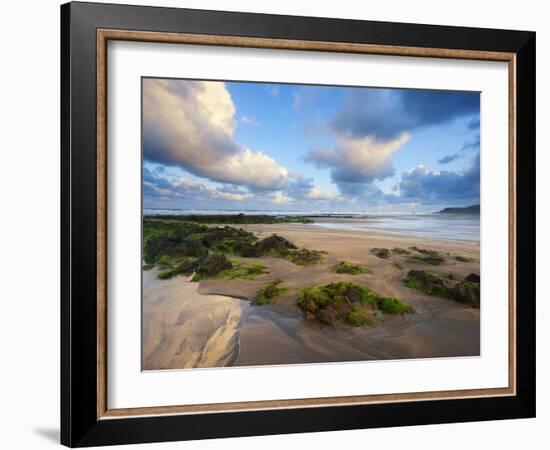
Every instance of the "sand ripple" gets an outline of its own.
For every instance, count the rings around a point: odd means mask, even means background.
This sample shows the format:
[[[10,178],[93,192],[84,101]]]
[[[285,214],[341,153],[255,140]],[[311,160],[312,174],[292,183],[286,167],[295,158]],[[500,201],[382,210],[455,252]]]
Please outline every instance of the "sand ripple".
[[[143,369],[147,370],[162,369],[223,366],[232,365],[239,353],[239,324],[243,309],[247,306],[247,302],[220,295],[202,295],[197,293],[197,283],[191,283],[184,277],[178,277],[160,282],[156,278],[155,271],[144,272],[143,319]]]

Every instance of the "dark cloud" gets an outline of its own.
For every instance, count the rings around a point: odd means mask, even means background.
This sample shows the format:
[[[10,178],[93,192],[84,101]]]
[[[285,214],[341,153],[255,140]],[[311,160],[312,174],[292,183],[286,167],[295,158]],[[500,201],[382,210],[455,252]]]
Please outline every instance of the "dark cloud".
[[[189,179],[177,178],[171,180],[163,176],[156,170],[150,170],[145,167],[143,169],[143,196],[146,202],[168,201],[201,202],[207,201],[212,202],[227,200],[232,201],[242,201],[249,198],[249,194],[241,190],[237,187],[229,185],[225,185],[215,188],[210,188],[201,183]]]
[[[470,167],[462,173],[447,171],[436,172],[428,171],[423,167],[418,167],[411,171],[403,173],[401,181],[399,185],[400,197],[403,201],[416,201],[426,204],[430,204],[450,202],[459,200],[473,202],[471,203],[479,202],[480,194],[480,162],[479,153],[477,153]]]
[[[359,89],[349,88],[346,92],[344,105],[328,122],[336,142],[332,148],[311,150],[305,160],[321,168],[328,168],[333,181],[344,195],[355,196],[368,192],[369,186],[376,180],[382,180],[395,174],[391,157],[409,138],[413,130],[423,127],[443,124],[458,118],[478,115],[480,106],[479,93],[469,92],[423,90],[413,89]],[[439,162],[445,165],[460,156],[457,154],[444,157]],[[477,116],[472,118],[468,126],[474,126]],[[466,143],[474,147],[475,141]]]
[[[469,141],[465,142],[460,151],[464,151],[472,149],[479,149],[480,145],[480,135],[477,135],[475,138]]]
[[[371,201],[375,198],[379,200],[381,191],[372,184],[368,184],[363,182],[355,182],[351,181],[347,182],[341,180],[338,185],[339,191],[343,194],[350,197],[369,197]]]
[[[454,153],[456,154],[447,155],[437,161],[438,163],[443,164],[447,164],[461,157],[462,157],[462,155],[458,153]]]
[[[478,130],[480,126],[480,118],[479,116],[470,120],[470,121],[467,125],[468,129],[473,130]]]
[[[289,196],[295,198],[305,198],[310,191],[314,188],[314,182],[313,178],[305,177],[295,174],[289,183],[284,192]]]
[[[395,139],[403,133],[421,127],[442,124],[457,118],[479,113],[479,93],[448,91],[420,90],[416,89],[402,90],[374,89],[351,89],[347,92],[345,105],[333,118],[330,123],[331,128],[338,134],[357,138],[369,136],[381,141],[385,141]]]
[[[246,194],[246,192],[240,187],[236,185],[226,184],[225,184],[221,186],[216,189],[220,192],[223,192],[231,194]]]
[[[443,164],[447,164],[457,159],[462,157],[466,151],[471,150],[479,150],[480,146],[480,136],[479,134],[474,138],[465,142],[461,147],[459,152],[449,155],[447,155],[442,158],[438,160],[438,163]],[[475,126],[469,126],[476,121],[479,126],[479,119],[472,119],[474,120],[467,126],[472,129],[475,129]]]

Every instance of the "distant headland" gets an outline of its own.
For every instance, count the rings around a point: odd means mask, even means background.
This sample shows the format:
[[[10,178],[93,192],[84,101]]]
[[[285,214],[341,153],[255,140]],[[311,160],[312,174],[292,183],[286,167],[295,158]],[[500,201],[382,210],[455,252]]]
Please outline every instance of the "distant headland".
[[[480,214],[480,206],[478,203],[477,205],[473,205],[466,207],[448,207],[438,211],[438,213],[443,214]]]

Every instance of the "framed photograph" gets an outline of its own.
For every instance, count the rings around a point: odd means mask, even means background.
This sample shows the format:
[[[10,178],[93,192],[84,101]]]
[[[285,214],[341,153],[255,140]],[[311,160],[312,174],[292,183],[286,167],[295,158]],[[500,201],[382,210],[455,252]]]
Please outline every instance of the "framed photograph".
[[[535,33],[531,32],[70,2],[61,7],[62,214],[61,441],[70,447],[535,417]]]

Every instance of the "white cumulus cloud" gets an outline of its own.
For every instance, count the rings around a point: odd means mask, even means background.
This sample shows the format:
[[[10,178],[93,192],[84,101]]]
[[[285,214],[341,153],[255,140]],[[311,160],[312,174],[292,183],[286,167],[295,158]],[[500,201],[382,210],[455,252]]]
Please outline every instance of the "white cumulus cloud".
[[[145,159],[150,162],[181,167],[194,174],[216,181],[236,184],[259,190],[270,189],[282,189],[288,182],[288,171],[273,159],[259,151],[253,151],[246,148],[236,141],[233,135],[235,128],[235,107],[230,95],[223,82],[210,82],[178,80],[143,79],[143,150]]]
[[[377,179],[381,180],[394,174],[394,170],[391,155],[410,139],[409,133],[403,133],[398,137],[392,140],[380,141],[369,136],[358,138],[347,136],[337,136],[335,144],[332,148],[313,150],[309,152],[307,159],[318,167],[331,169],[331,180],[338,185],[341,192],[351,192],[353,186],[369,184]]]

